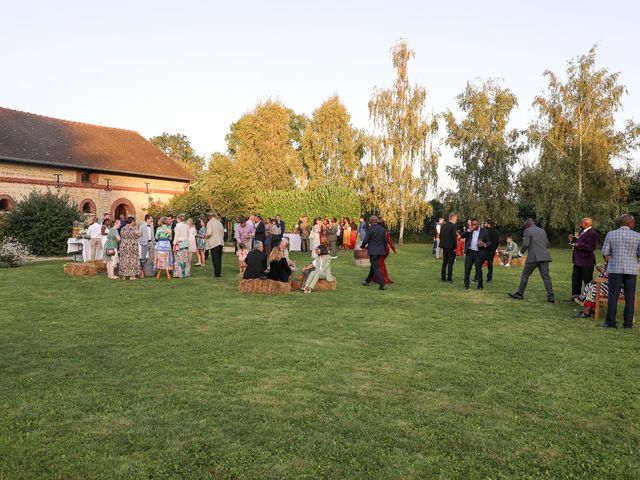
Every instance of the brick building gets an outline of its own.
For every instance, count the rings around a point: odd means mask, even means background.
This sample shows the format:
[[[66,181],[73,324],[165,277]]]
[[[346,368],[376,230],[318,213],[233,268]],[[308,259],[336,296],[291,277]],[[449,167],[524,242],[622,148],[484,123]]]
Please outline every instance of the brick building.
[[[122,214],[134,216],[139,220],[143,217],[151,199],[155,201],[165,201],[177,194],[185,192],[193,178],[187,171],[136,132],[51,118],[0,107],[0,210],[11,210],[17,202],[34,190],[44,191],[48,189],[68,194],[77,203],[81,214],[102,216],[108,212],[113,219]]]

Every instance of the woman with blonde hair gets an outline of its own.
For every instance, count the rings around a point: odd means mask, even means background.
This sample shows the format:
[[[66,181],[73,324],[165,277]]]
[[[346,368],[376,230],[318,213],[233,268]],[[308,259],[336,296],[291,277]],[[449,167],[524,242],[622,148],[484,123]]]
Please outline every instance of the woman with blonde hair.
[[[288,282],[292,271],[282,249],[281,248],[273,247],[269,256],[269,272],[268,277],[269,279],[283,282]]]

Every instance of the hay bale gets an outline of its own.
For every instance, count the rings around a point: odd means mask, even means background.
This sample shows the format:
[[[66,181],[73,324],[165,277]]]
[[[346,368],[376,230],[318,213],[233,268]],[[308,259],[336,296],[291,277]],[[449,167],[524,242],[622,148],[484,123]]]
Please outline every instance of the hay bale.
[[[94,260],[86,262],[88,264],[92,264],[96,266],[97,272],[98,274],[104,272],[106,272],[106,261],[102,260]]]
[[[98,271],[98,266],[94,263],[89,262],[85,263],[68,263],[64,265],[64,273],[71,276],[92,276],[97,275]]]
[[[511,263],[512,266],[522,266],[526,263],[527,257],[528,256],[523,256],[521,257],[516,257],[512,258]]]
[[[322,279],[318,280],[318,281],[314,290],[317,291],[327,291],[336,290],[336,287],[337,283],[335,277],[334,280],[329,282],[329,281]]]
[[[268,279],[263,280],[259,279],[241,279],[239,283],[239,291],[243,293],[257,293],[273,295],[291,293],[291,284],[287,282],[281,282]]]

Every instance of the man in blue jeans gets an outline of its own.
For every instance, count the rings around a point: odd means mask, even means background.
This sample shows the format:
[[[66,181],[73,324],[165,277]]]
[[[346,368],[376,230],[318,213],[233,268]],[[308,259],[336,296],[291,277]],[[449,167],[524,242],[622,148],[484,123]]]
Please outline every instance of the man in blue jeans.
[[[638,269],[638,260],[640,256],[640,233],[634,231],[635,223],[634,217],[628,214],[623,214],[620,218],[621,227],[607,234],[602,250],[603,257],[607,263],[608,282],[609,286],[607,312],[605,324],[600,325],[604,328],[617,328],[616,322],[617,304],[621,287],[624,287],[625,305],[623,317],[624,321],[623,326],[627,329],[631,329],[633,325],[636,285]]]

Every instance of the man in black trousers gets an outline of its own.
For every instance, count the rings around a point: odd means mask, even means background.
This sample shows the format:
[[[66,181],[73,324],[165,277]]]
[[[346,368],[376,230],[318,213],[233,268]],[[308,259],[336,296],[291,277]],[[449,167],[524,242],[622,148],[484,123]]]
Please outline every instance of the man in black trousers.
[[[361,249],[368,248],[368,254],[370,258],[370,270],[368,276],[361,284],[368,287],[371,281],[375,277],[380,290],[386,290],[385,283],[379,268],[379,260],[380,256],[384,256],[386,252],[386,233],[384,228],[378,224],[378,217],[374,215],[370,219],[371,225],[367,231],[365,239],[361,245]]]
[[[490,242],[490,246],[486,250],[486,260],[488,264],[487,267],[487,283],[492,282],[493,275],[494,259],[496,251],[499,245],[499,234],[497,229],[495,228],[494,221],[488,218],[485,222],[485,227],[488,233]]]
[[[456,257],[456,246],[457,242],[456,233],[457,213],[453,212],[449,216],[449,220],[441,227],[440,236],[440,248],[442,249],[443,255],[441,274],[441,281],[452,282],[452,276],[453,268]]]
[[[476,279],[478,284],[477,289],[479,290],[483,289],[483,280],[482,265],[485,259],[487,249],[491,247],[488,231],[479,226],[479,222],[475,217],[470,220],[470,228],[462,233],[462,237],[466,239],[465,244],[465,262],[464,285],[465,290],[469,289],[471,268],[475,265],[476,269]]]

